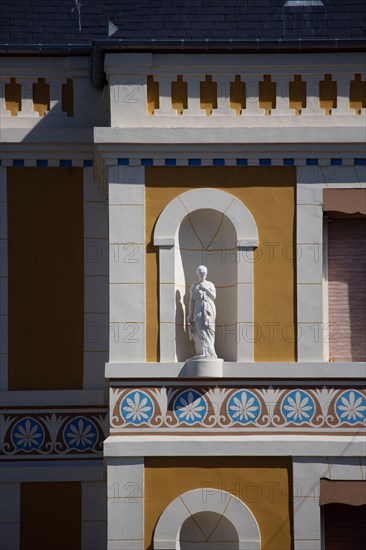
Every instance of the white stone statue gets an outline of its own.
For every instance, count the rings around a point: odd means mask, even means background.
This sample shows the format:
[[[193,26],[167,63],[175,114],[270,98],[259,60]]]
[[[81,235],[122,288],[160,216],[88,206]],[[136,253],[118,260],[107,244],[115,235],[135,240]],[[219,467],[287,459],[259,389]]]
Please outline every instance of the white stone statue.
[[[189,313],[188,320],[189,338],[194,341],[196,355],[190,359],[193,360],[207,358],[217,358],[214,345],[215,341],[215,332],[216,310],[214,301],[216,298],[216,290],[213,283],[206,280],[207,274],[207,268],[201,264],[196,271],[199,279],[199,283],[193,283],[190,290]]]

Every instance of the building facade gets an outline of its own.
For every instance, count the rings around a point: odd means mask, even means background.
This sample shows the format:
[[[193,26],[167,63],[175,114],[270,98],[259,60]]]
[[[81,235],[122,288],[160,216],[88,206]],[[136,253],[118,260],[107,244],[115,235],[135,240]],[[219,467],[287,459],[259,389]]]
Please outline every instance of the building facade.
[[[365,131],[366,94],[365,49],[359,22],[366,8],[358,1],[343,9],[340,2],[229,2],[223,7],[216,2],[164,2],[111,5],[106,2],[62,5],[55,12],[36,1],[33,14],[15,4],[7,6],[1,74],[1,491],[1,549],[138,550],[206,549],[211,550],[335,550],[365,547],[364,517],[366,502],[365,422],[366,182]],[[222,370],[194,370],[187,360],[195,354],[188,327],[189,290],[199,265],[205,265],[216,288],[216,352],[223,359]],[[22,9],[25,22],[18,38],[16,13]]]

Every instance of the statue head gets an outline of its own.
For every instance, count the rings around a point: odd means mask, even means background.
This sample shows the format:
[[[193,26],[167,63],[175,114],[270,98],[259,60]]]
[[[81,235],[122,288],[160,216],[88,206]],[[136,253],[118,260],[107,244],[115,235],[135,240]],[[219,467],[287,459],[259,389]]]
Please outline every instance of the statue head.
[[[197,268],[196,272],[198,276],[200,281],[205,280],[207,276],[207,270],[206,266],[202,265],[201,265]]]

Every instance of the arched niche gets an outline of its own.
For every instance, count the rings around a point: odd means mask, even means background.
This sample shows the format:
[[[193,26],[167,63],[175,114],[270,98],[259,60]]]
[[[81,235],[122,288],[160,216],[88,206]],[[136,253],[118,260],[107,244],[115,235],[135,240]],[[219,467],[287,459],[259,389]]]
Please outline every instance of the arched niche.
[[[230,331],[236,328],[237,316],[237,261],[236,231],[232,222],[225,214],[212,209],[197,209],[184,218],[178,230],[177,243],[175,251],[176,314],[175,318],[176,356],[178,361],[183,361],[188,357],[195,355],[194,346],[187,338],[187,330],[186,321],[188,313],[190,290],[190,286],[196,279],[196,267],[202,264],[208,268],[208,279],[214,282],[217,294],[216,301],[216,337],[215,346],[218,356],[228,361],[237,361],[236,338]]]
[[[250,510],[241,500],[227,492],[208,489],[196,489],[182,494],[170,503],[161,515],[156,525],[154,536],[154,550],[191,550],[195,549],[220,550],[224,548],[230,550],[260,550],[260,532],[255,518]]]
[[[253,324],[253,249],[258,246],[258,236],[256,224],[250,212],[242,202],[232,195],[220,190],[207,188],[188,191],[175,198],[165,207],[156,224],[154,235],[154,244],[159,246],[159,300],[160,357],[162,362],[183,361],[194,354],[193,344],[189,341],[186,324],[190,286],[196,279],[196,267],[203,263],[208,269],[208,279],[214,283],[217,289],[216,350],[219,356],[227,361],[253,361],[253,340],[247,337]]]

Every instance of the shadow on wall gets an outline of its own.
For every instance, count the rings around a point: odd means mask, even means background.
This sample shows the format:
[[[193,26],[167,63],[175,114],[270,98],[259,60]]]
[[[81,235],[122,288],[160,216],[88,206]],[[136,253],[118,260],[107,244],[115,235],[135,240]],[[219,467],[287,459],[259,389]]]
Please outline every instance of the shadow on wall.
[[[22,84],[17,83],[15,78],[11,78],[11,83],[5,85],[5,108],[12,115],[3,119],[3,128],[30,128],[23,141],[38,141],[48,143],[50,139],[46,131],[53,130],[69,130],[73,133],[77,130],[89,130],[88,134],[83,136],[82,144],[93,143],[93,127],[98,126],[109,126],[109,116],[104,103],[102,90],[93,87],[89,80],[66,78],[64,82],[52,83],[52,79],[38,78],[38,82]],[[71,133],[68,137],[68,143],[78,141],[76,134]]]
[[[195,355],[194,344],[189,338],[187,322],[187,318],[189,305],[189,291],[183,294],[182,290],[177,289],[175,293],[176,300],[175,301],[176,313],[175,317],[176,327],[176,352],[178,361],[183,361],[186,359]]]

